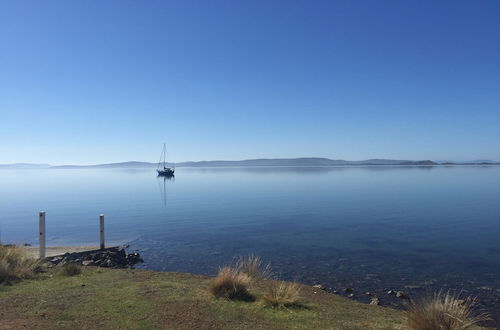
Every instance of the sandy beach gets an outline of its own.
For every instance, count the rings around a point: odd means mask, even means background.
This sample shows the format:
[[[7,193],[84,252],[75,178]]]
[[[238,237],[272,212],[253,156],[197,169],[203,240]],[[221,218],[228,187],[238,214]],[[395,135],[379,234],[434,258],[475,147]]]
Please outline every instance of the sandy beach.
[[[48,257],[65,254],[66,253],[80,252],[99,249],[99,246],[57,246],[55,247],[46,247],[46,256]],[[35,258],[39,258],[39,247],[31,246],[21,247],[26,250],[28,256]]]

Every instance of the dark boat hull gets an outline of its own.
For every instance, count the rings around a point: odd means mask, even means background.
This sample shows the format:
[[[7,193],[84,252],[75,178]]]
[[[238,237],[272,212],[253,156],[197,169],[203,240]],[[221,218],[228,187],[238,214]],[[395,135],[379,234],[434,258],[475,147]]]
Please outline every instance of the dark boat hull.
[[[175,171],[175,169],[171,168],[166,168],[162,170],[157,170],[159,176],[173,176]]]

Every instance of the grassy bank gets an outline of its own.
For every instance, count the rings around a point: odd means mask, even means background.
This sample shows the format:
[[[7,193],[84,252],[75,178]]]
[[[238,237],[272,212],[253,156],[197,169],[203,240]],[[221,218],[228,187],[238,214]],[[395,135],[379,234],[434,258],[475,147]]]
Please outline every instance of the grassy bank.
[[[141,329],[159,328],[174,329],[375,329],[400,329],[403,322],[403,313],[392,309],[358,303],[305,285],[301,291],[301,306],[287,309],[273,309],[258,302],[272,281],[261,281],[252,285],[250,289],[257,301],[232,301],[214,298],[208,291],[211,278],[188,274],[155,272],[142,270],[118,270],[87,267],[82,273],[75,276],[64,276],[55,272],[44,273],[35,279],[25,280],[10,286],[0,286],[0,328],[15,329],[21,328],[64,329],[70,328]]]

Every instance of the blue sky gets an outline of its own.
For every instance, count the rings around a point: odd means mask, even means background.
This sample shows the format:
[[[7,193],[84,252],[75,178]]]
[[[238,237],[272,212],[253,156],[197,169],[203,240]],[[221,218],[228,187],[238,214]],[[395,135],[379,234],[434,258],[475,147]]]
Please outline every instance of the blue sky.
[[[157,161],[164,140],[167,144],[171,161],[312,156],[354,160],[373,158],[455,160],[500,158],[500,2],[496,0],[466,1],[112,1],[26,1],[0,1],[0,163],[21,162],[44,162],[56,164],[85,164],[132,160]]]

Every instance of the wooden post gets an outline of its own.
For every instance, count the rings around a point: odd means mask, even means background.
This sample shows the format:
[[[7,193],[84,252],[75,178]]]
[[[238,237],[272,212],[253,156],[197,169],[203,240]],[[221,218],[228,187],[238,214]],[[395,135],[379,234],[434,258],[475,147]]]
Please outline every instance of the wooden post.
[[[102,251],[105,247],[104,232],[104,215],[102,214],[101,213],[99,218],[100,220],[100,248]]]
[[[43,212],[39,212],[39,257],[41,258],[45,258],[45,212],[41,211]]]

